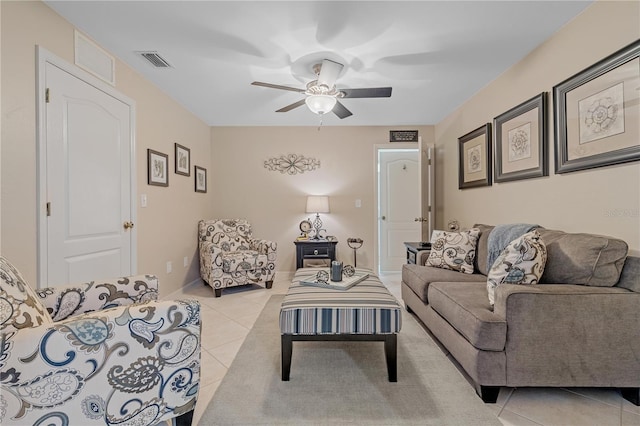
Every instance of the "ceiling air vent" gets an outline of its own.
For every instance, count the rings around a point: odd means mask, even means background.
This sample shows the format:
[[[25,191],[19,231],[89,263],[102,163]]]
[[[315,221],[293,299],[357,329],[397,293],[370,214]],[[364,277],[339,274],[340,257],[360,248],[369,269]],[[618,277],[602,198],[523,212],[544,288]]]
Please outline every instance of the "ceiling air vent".
[[[155,68],[171,68],[172,66],[162,57],[155,51],[150,51],[146,52],[136,52],[152,64]]]

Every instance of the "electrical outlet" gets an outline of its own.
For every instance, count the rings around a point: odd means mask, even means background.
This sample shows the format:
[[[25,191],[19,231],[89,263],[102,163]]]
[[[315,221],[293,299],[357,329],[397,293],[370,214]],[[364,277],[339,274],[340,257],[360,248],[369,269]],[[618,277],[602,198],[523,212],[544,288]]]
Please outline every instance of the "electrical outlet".
[[[172,271],[172,262],[170,261],[169,260],[166,264],[166,270],[167,274],[171,273]]]
[[[188,258],[186,255],[183,260],[183,266],[186,267],[188,266]]]
[[[361,199],[356,199],[355,202],[355,206],[356,208],[360,208],[362,207],[362,203]]]

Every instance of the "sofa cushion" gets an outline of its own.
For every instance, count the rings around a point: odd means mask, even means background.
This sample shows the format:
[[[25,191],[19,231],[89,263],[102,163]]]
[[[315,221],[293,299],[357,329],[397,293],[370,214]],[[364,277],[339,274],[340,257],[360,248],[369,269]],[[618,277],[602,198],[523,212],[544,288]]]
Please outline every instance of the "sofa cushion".
[[[577,233],[567,233],[559,231],[544,229],[539,229],[540,235],[547,248],[547,262],[540,283],[575,284],[610,287],[615,285],[618,281],[627,255],[628,247],[624,240],[591,234]]]
[[[258,252],[253,250],[236,250],[238,251],[223,252],[222,256],[223,264],[223,271],[226,273],[230,273],[242,271],[252,271],[256,269],[257,265],[267,264],[267,255],[263,254],[258,254]]]
[[[506,320],[500,317],[493,312],[486,297],[486,289],[484,283],[476,282],[465,283],[461,282],[434,282],[429,286],[428,295],[430,307],[434,310],[461,334],[477,349],[491,351],[501,351],[505,350],[507,326]]]
[[[476,253],[476,246],[478,237],[481,232],[477,229],[473,228],[472,229],[458,232],[450,232],[438,230],[433,231],[431,239],[431,251],[426,263],[427,266],[452,270],[472,274],[474,271],[474,261]]]
[[[496,287],[503,284],[514,284],[525,285],[538,284],[543,273],[547,257],[545,245],[541,240],[538,230],[533,230],[510,242],[507,247],[503,250],[495,261],[489,272],[487,279],[487,286],[489,302],[493,307],[494,303],[494,292]]]
[[[617,286],[621,288],[625,288],[632,291],[640,293],[640,257],[628,256],[625,261],[623,269]]]
[[[466,274],[455,271],[425,266],[421,266],[413,264],[404,264],[402,270],[402,282],[414,292],[424,303],[428,303],[428,291],[429,285],[433,282],[477,282],[486,283],[486,276],[478,274]]]
[[[44,306],[16,268],[2,256],[0,256],[0,330],[4,333],[15,331],[25,328],[35,327],[44,324],[48,324],[52,323],[52,319]]]
[[[480,224],[476,224],[472,227],[480,230],[480,235],[478,239],[476,250],[475,266],[475,270],[480,273],[486,276],[487,275],[491,265],[487,265],[488,253],[488,238],[491,231],[495,227],[488,225]]]

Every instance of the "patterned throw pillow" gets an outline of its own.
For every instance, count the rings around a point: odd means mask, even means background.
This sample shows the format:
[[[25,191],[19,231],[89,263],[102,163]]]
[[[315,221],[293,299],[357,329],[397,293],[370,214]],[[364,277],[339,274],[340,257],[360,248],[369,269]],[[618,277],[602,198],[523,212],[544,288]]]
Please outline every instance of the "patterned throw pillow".
[[[495,297],[494,295],[496,287],[502,284],[520,284],[525,285],[538,284],[539,280],[543,273],[547,258],[547,252],[546,247],[537,230],[534,230],[514,240],[506,247],[495,261],[488,274],[487,286],[490,305],[494,305]]]
[[[450,232],[438,230],[433,230],[431,241],[431,251],[425,265],[440,268],[447,269],[470,274],[474,272],[474,263],[477,241],[481,232],[476,228],[472,228],[466,231],[454,232]]]
[[[52,323],[52,319],[34,292],[28,285],[16,268],[7,261],[4,257],[0,256],[0,331],[6,333],[25,328],[35,327],[44,324]]]

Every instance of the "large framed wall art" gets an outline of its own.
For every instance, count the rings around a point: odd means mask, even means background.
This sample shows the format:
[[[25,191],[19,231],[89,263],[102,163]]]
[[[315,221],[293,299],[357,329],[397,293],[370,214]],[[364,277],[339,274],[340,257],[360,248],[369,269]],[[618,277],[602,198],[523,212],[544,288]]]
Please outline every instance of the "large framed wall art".
[[[547,119],[546,102],[547,94],[543,92],[502,114],[495,118],[493,127],[495,144],[494,154],[495,158],[494,164],[495,182],[503,182],[544,176],[548,176],[547,131]]]
[[[459,138],[459,189],[463,189],[477,187],[490,186],[492,181],[491,162],[491,123],[486,124]]]
[[[640,160],[640,41],[636,41],[557,85],[553,89],[555,125],[554,129],[555,143],[555,173],[564,173]]]

